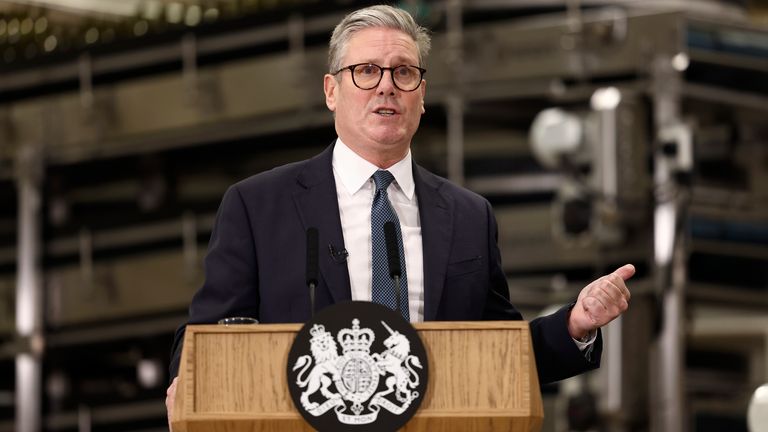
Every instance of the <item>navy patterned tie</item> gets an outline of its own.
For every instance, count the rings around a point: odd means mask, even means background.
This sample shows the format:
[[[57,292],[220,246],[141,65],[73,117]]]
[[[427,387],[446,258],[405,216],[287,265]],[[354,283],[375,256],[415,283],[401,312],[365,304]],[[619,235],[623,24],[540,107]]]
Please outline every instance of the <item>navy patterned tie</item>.
[[[400,288],[400,309],[405,321],[409,320],[407,280],[403,243],[399,220],[388,198],[387,189],[394,178],[390,172],[385,170],[378,170],[373,174],[376,190],[373,201],[371,213],[372,235],[372,301],[386,306],[396,310],[396,300],[393,281],[389,274],[386,245],[383,225],[390,221],[394,223],[401,267]]]

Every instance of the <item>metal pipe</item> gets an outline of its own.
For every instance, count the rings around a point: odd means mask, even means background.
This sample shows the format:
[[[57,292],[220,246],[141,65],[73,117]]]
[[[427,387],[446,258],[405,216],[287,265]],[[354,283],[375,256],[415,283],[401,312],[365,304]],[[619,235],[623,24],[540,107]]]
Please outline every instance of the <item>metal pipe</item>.
[[[651,430],[657,432],[686,431],[684,379],[684,302],[685,262],[679,257],[682,253],[680,222],[684,213],[683,202],[680,198],[682,191],[675,178],[675,173],[689,168],[689,131],[682,123],[680,111],[681,78],[680,71],[674,69],[671,55],[658,55],[652,67],[654,108],[657,146],[654,159],[654,183],[656,207],[654,214],[654,269],[658,296],[661,301],[660,308],[661,326],[655,346],[655,387],[652,393]],[[670,150],[671,146],[676,152]]]
[[[16,296],[16,333],[22,347],[16,357],[16,432],[36,432],[40,430],[41,404],[42,344],[42,299],[40,259],[41,253],[41,193],[42,163],[41,150],[32,145],[20,147],[17,162],[18,214],[18,261]]]

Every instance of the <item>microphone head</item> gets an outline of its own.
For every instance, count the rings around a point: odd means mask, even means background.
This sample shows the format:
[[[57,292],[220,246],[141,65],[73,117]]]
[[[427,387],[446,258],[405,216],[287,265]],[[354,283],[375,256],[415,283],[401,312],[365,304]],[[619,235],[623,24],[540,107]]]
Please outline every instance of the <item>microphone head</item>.
[[[318,260],[319,250],[318,229],[311,227],[306,230],[307,244],[306,275],[306,281],[307,285],[317,285],[318,281]]]
[[[394,223],[392,221],[388,221],[383,225],[387,254],[389,271],[390,277],[394,278],[396,276],[401,277],[402,273],[399,253],[397,245],[396,231]]]

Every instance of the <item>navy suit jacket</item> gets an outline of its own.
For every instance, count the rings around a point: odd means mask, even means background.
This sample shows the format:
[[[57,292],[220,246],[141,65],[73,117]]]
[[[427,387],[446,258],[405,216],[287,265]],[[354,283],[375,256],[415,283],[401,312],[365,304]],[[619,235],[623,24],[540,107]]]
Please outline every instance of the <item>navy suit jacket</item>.
[[[351,299],[350,280],[345,260],[331,257],[329,246],[342,251],[344,243],[332,165],[333,144],[319,155],[311,159],[279,167],[253,176],[230,187],[225,194],[219,209],[205,261],[205,283],[192,299],[188,324],[214,323],[227,316],[248,316],[256,318],[262,323],[303,323],[311,317],[309,291],[305,283],[306,253],[306,229],[317,227],[321,252],[319,262],[320,276],[316,292],[316,309]],[[447,181],[414,164],[413,172],[422,231],[424,278],[424,320],[522,320],[522,316],[510,303],[506,278],[502,270],[497,242],[497,228],[490,204],[482,197]],[[602,343],[600,335],[588,357],[578,349],[567,331],[568,306],[551,315],[533,320],[530,324],[540,382],[545,383],[565,378],[598,367]],[[177,374],[185,325],[176,331],[170,371],[172,378]]]

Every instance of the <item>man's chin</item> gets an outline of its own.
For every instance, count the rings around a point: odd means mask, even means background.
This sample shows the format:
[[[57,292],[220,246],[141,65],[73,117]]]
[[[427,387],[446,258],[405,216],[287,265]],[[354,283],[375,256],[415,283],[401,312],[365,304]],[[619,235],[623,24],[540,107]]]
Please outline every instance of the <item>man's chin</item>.
[[[376,142],[380,150],[390,153],[391,152],[405,152],[411,142],[408,140],[404,140],[402,136],[398,137],[382,137],[375,139],[375,143]]]
[[[410,142],[410,137],[401,129],[393,130],[390,128],[385,128],[382,130],[375,130],[370,136],[373,141],[383,146],[390,147],[407,146]]]

